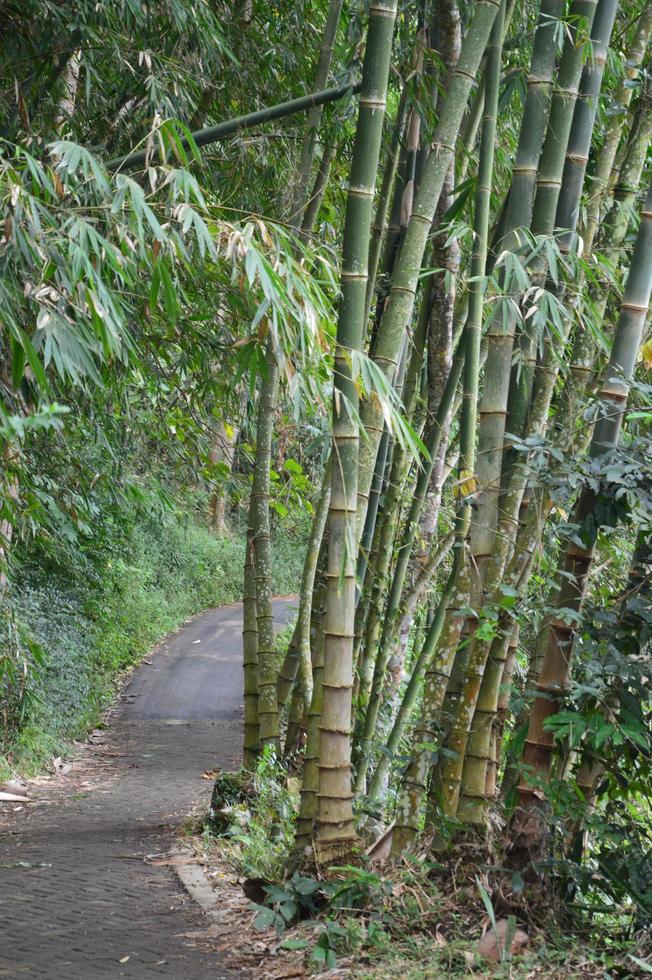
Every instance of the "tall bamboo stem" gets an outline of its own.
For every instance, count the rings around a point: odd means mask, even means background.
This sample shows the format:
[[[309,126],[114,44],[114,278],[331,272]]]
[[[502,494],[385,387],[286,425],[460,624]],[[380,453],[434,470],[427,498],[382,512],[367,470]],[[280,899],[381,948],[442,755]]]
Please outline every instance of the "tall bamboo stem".
[[[484,308],[485,274],[488,245],[490,205],[497,121],[497,112],[500,83],[504,16],[505,8],[502,4],[493,26],[487,57],[486,91],[474,219],[474,243],[469,290],[469,311],[465,331],[466,341],[465,350],[464,399],[462,407],[461,469],[460,476],[461,481],[473,480],[476,466],[475,448],[480,358],[480,342]],[[453,810],[451,786],[459,793],[459,778],[457,767],[461,770],[465,745],[464,734],[469,729],[465,724],[465,714],[469,709],[463,697],[449,741],[453,751],[459,753],[458,758],[449,760],[447,755],[443,768],[444,801]],[[455,764],[455,771],[448,765],[449,761]]]
[[[371,0],[357,130],[352,163],[344,231],[340,305],[334,366],[334,383],[331,498],[327,522],[329,539],[322,708],[320,731],[318,811],[316,851],[319,860],[330,860],[340,854],[348,854],[356,839],[353,820],[351,782],[351,719],[355,593],[357,488],[359,454],[358,391],[352,371],[351,353],[361,349],[365,323],[369,241],[396,9],[396,2]]]

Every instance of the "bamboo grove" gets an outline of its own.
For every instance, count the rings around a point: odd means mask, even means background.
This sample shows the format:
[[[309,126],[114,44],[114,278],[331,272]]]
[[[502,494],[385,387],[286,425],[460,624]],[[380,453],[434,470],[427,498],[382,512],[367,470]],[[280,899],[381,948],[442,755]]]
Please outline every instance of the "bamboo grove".
[[[155,12],[82,3],[72,39],[57,14],[50,54],[35,2],[12,14],[20,44],[2,63],[10,108],[2,114],[3,495],[0,593],[6,593],[13,541],[30,516],[29,440],[64,433],[70,403],[91,416],[120,412],[135,427],[134,393],[152,410],[143,431],[163,412],[167,434],[184,424],[184,471],[211,490],[210,521],[218,534],[241,522],[246,539],[243,581],[244,766],[251,770],[262,755],[281,758],[300,778],[295,855],[297,865],[348,863],[385,832],[396,862],[425,840],[440,854],[469,841],[539,885],[553,861],[590,860],[593,830],[620,799],[652,826],[649,795],[652,497],[649,310],[652,287],[652,3],[648,0],[448,0],[280,3],[278,15],[262,4],[168,2]],[[310,514],[296,622],[288,647],[279,654],[273,619],[273,556],[279,470],[288,438],[305,465],[282,470]],[[38,49],[48,70],[33,77],[25,67]],[[136,98],[128,80],[142,70],[145,79]]]
[[[549,854],[559,782],[577,787],[587,816],[596,805],[606,768],[589,733],[572,746],[554,722],[564,717],[598,554],[617,527],[646,542],[650,516],[644,501],[650,466],[641,469],[641,498],[630,508],[616,476],[622,445],[643,447],[649,415],[632,407],[645,401],[646,329],[652,280],[652,193],[649,188],[650,107],[647,74],[652,8],[644,3],[621,9],[614,0],[543,0],[537,14],[491,0],[459,8],[454,0],[399,11],[389,1],[369,4],[361,84],[342,235],[341,286],[333,372],[332,443],[310,537],[295,633],[277,674],[269,658],[268,516],[261,504],[271,438],[275,373],[271,360],[261,387],[245,593],[246,752],[250,763],[265,744],[299,755],[302,784],[297,846],[325,863],[349,855],[388,825],[396,859],[424,832],[441,841],[472,831],[482,839],[501,816],[509,862],[522,869]],[[378,397],[355,381],[361,351],[400,398],[401,410],[419,444],[416,450],[398,439]],[[615,682],[598,710],[617,727],[619,708]],[[307,127],[302,168],[319,142],[314,118]],[[510,104],[510,78],[521,83],[518,109]],[[326,33],[340,15],[340,4],[330,3]],[[321,58],[314,88],[327,81]],[[302,172],[295,204],[308,186]],[[526,35],[529,49],[512,54]]]

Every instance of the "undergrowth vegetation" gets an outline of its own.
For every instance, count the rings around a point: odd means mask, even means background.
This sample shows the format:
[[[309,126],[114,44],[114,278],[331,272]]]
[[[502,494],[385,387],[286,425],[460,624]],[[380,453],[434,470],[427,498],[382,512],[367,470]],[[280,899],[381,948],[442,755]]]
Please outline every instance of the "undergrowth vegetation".
[[[549,908],[545,916],[536,908],[525,925],[509,912],[509,894],[523,886],[514,871],[487,862],[487,855],[469,839],[463,859],[451,860],[441,843],[426,838],[398,863],[387,863],[380,847],[360,852],[353,863],[339,866],[299,865],[294,846],[294,826],[299,807],[299,780],[293,775],[294,763],[280,760],[265,749],[253,770],[218,774],[208,818],[198,845],[208,864],[238,883],[252,916],[253,933],[262,933],[273,955],[293,957],[310,976],[333,970],[356,979],[402,977],[411,980],[435,980],[441,977],[550,978],[574,977],[631,978],[647,975],[644,922],[638,916],[618,917],[615,907],[578,902]],[[491,880],[502,873],[505,901],[491,891]],[[244,941],[251,944],[255,936],[244,933]]]

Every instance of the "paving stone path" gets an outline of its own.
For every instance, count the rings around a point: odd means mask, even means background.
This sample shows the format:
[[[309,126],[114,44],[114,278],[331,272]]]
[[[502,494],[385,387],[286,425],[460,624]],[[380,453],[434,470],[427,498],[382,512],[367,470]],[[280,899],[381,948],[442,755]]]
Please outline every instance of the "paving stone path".
[[[242,677],[240,644],[241,606],[229,606],[203,614],[169,637],[152,657],[135,671],[97,747],[90,749],[79,770],[57,780],[56,793],[46,791],[43,802],[26,805],[0,825],[0,977],[90,980],[109,978],[173,978],[177,980],[204,980],[245,976],[222,968],[218,955],[187,935],[202,928],[202,915],[180,886],[173,868],[144,863],[145,856],[165,854],[174,844],[175,828],[195,803],[207,803],[212,782],[201,778],[205,770],[237,767],[241,756]],[[290,613],[291,600],[275,600],[275,619],[282,624]]]

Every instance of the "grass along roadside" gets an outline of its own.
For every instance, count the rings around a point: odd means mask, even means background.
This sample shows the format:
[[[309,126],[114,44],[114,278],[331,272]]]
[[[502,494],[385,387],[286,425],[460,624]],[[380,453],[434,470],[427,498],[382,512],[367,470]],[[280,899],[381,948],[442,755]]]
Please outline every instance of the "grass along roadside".
[[[24,550],[12,582],[4,625],[4,642],[20,650],[21,685],[0,669],[0,691],[7,706],[0,729],[0,779],[13,773],[29,776],[40,773],[53,757],[67,757],[73,742],[98,724],[124,669],[138,662],[159,640],[201,610],[240,600],[245,538],[238,528],[230,538],[214,536],[187,507],[178,507],[161,516],[127,515],[120,534],[105,536],[100,547],[92,540],[63,554],[34,547]],[[285,594],[296,590],[301,572],[302,548],[296,545],[300,530],[278,527],[273,545],[274,580],[277,591]]]

